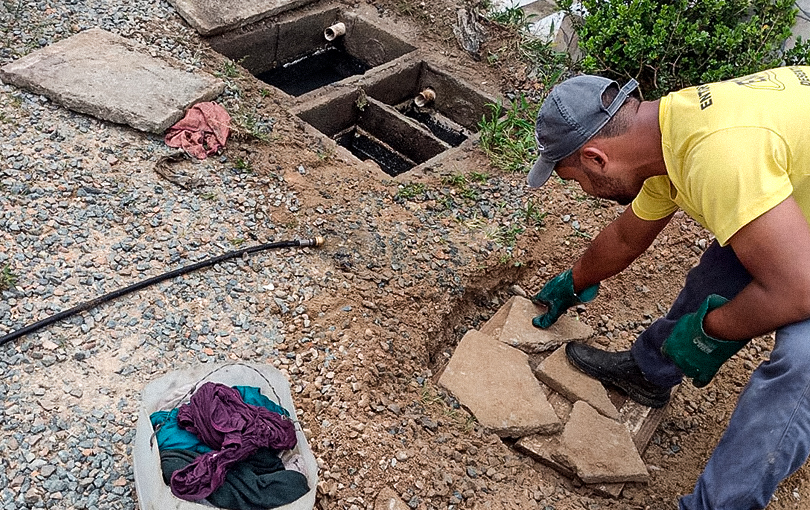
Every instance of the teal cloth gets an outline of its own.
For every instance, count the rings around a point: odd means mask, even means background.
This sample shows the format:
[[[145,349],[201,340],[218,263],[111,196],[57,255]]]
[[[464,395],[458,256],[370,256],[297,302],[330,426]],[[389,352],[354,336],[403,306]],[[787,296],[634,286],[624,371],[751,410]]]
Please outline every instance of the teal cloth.
[[[213,450],[206,445],[194,434],[179,427],[177,419],[178,408],[171,411],[156,411],[150,415],[150,421],[156,433],[156,438],[159,450],[180,449],[193,451],[201,454]],[[281,406],[277,404],[261,393],[260,389],[252,386],[233,386],[240,394],[244,402],[251,405],[263,407],[273,412],[289,417],[289,412]]]
[[[157,441],[159,451],[174,449],[190,450],[201,454],[213,450],[206,445],[194,434],[179,427],[177,418],[178,408],[171,411],[156,411],[150,415],[150,420],[153,428],[156,432],[155,436]]]
[[[245,403],[266,408],[271,411],[289,417],[289,412],[281,406],[270,400],[269,398],[262,394],[259,388],[248,386],[233,386],[241,395]]]

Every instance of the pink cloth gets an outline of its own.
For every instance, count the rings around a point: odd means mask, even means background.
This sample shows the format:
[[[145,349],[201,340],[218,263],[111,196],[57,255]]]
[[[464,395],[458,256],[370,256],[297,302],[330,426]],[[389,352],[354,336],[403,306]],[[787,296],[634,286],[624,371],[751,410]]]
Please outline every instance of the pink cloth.
[[[204,159],[209,155],[216,152],[225,145],[229,132],[230,116],[223,107],[213,102],[203,102],[195,105],[186,113],[185,117],[169,129],[165,136],[165,143],[171,147],[181,148],[198,159]]]

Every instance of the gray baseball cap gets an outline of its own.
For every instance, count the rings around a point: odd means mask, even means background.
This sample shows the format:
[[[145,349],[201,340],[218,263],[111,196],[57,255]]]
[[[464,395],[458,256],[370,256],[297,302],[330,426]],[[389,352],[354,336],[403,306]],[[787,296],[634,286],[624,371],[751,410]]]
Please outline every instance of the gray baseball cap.
[[[567,80],[554,87],[538,112],[535,128],[535,135],[539,156],[529,173],[527,180],[530,187],[540,187],[547,181],[558,162],[577,151],[591,138],[613,117],[629,96],[638,86],[637,81],[632,79],[620,89],[619,93],[607,108],[603,106],[602,95],[611,86],[619,87],[618,83],[607,78],[591,75],[581,75]]]

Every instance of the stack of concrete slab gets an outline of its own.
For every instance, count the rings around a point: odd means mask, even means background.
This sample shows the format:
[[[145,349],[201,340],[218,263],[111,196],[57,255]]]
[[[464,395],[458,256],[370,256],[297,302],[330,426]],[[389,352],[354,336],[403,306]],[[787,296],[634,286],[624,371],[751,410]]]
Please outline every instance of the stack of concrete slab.
[[[510,299],[479,331],[471,330],[465,334],[439,379],[439,384],[450,392],[486,428],[502,437],[517,438],[516,448],[565,475],[579,480],[601,493],[618,496],[625,482],[646,482],[649,474],[640,456],[663,415],[664,409],[654,410],[637,404],[607,390],[602,384],[577,370],[568,362],[564,352],[564,344],[569,341],[586,339],[594,333],[590,327],[568,316],[563,316],[550,328],[543,330],[532,327],[532,317],[544,313],[545,308],[517,295]]]

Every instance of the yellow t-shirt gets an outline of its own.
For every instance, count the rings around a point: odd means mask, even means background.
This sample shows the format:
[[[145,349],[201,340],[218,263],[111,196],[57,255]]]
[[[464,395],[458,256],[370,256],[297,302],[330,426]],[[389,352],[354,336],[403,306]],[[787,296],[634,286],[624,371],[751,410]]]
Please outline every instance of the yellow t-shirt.
[[[774,69],[735,79],[693,87],[669,94],[660,100],[659,113],[663,152],[667,174],[647,179],[641,191],[631,205],[635,214],[646,221],[660,219],[680,208],[713,233],[722,246],[739,230],[792,194],[810,223],[810,66],[793,66]]]

